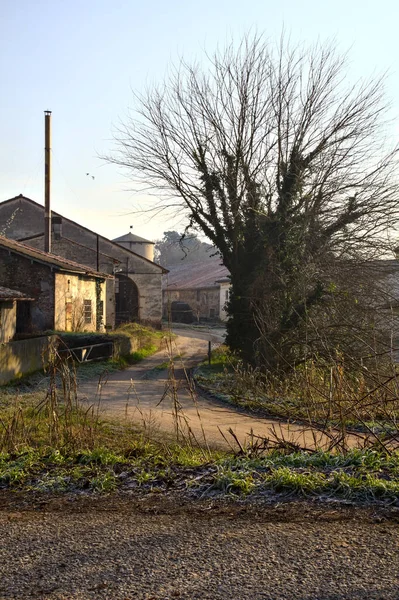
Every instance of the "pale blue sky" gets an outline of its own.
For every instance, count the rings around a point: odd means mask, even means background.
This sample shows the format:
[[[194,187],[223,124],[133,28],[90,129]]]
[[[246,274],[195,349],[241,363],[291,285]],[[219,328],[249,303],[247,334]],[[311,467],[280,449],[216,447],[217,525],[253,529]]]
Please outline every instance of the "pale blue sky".
[[[273,41],[279,37],[283,27],[293,40],[309,42],[334,38],[342,52],[350,48],[351,76],[355,79],[388,70],[390,74],[387,86],[388,97],[393,101],[393,115],[399,115],[399,80],[398,53],[399,2],[392,0],[279,0],[202,0],[198,2],[178,0],[112,0],[0,0],[0,73],[2,85],[0,120],[1,141],[0,201],[21,193],[43,203],[43,110],[53,110],[53,182],[52,205],[54,209],[110,237],[121,235],[133,224],[135,233],[155,239],[174,224],[160,219],[151,220],[131,213],[141,200],[127,191],[128,182],[115,167],[103,164],[98,158],[98,153],[105,153],[111,149],[112,128],[126,113],[132,102],[131,89],[142,90],[148,83],[162,79],[168,64],[180,56],[201,58],[204,48],[210,51],[230,37],[238,38],[251,28],[264,33]],[[392,127],[392,136],[399,136],[398,120]],[[87,171],[96,177],[86,177]]]

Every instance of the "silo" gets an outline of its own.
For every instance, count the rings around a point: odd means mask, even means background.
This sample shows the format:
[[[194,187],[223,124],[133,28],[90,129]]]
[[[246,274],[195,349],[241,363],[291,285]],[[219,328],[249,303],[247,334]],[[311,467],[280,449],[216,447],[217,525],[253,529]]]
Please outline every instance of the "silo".
[[[137,254],[146,258],[152,261],[154,260],[154,242],[147,240],[136,235],[131,232],[127,233],[127,234],[113,240],[113,241],[121,246],[126,248]]]

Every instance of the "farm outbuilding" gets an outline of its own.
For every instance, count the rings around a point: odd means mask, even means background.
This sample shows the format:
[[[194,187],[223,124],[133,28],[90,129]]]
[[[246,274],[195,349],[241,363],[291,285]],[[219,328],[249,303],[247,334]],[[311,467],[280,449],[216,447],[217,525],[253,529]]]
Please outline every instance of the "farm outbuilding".
[[[156,327],[160,326],[162,317],[162,276],[168,271],[151,259],[153,243],[130,233],[113,241],[52,210],[52,221],[51,250],[53,254],[75,262],[97,272],[105,273],[112,277],[106,281],[105,308],[107,327],[112,328],[124,321],[137,321],[147,323]],[[6,223],[4,235],[39,250],[44,250],[44,206],[26,197],[20,195],[0,203],[0,223]]]
[[[220,262],[220,258],[214,257],[197,263],[185,263],[168,266],[169,274],[164,278],[163,297],[163,318],[178,322],[190,322],[226,320],[227,316],[225,305],[227,301],[230,287],[229,272]]]
[[[19,297],[15,296],[16,306],[16,332],[20,333],[39,332],[49,330],[70,331],[80,329],[88,331],[103,330],[106,325],[106,317],[104,309],[105,289],[105,281],[114,277],[93,271],[85,266],[33,248],[10,239],[0,236],[0,282],[10,290],[18,290]],[[8,323],[14,318],[10,312]]]

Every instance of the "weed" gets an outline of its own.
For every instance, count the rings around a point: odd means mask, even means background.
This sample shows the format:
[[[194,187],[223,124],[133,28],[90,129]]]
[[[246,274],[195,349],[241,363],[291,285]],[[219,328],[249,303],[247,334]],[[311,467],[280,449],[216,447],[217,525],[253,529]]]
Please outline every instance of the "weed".
[[[208,488],[208,492],[210,491],[217,490],[225,494],[247,495],[252,492],[255,486],[254,473],[243,469],[233,470],[220,465],[214,477],[214,483]]]
[[[149,356],[153,354],[158,350],[157,346],[151,344],[131,353],[129,356],[129,361],[133,363],[138,362]]]
[[[93,491],[103,493],[108,493],[112,492],[116,489],[117,485],[117,480],[114,474],[110,472],[100,473],[94,477],[90,478],[90,487]]]

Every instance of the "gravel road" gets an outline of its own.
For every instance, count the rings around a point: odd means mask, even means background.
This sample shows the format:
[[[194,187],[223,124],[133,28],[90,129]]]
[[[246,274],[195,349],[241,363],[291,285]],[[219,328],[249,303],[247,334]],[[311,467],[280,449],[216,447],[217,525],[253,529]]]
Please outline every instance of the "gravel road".
[[[181,408],[179,415],[179,426],[187,433],[188,426],[199,443],[204,443],[204,436],[208,445],[228,448],[235,443],[227,431],[231,428],[242,444],[247,442],[251,431],[256,435],[267,437],[273,436],[273,432],[287,440],[300,446],[312,448],[316,445],[320,447],[328,446],[331,440],[326,436],[308,427],[246,413],[228,405],[211,399],[198,390],[194,397],[187,384],[185,371],[196,365],[206,357],[208,345],[207,338],[212,337],[213,343],[218,344],[223,338],[223,329],[212,333],[204,331],[186,330],[182,329],[172,344],[172,348],[162,350],[138,363],[118,372],[111,373],[99,392],[97,378],[80,384],[78,392],[81,401],[96,404],[96,398],[101,397],[101,412],[107,416],[130,421],[143,427],[154,435],[159,431],[169,433],[175,432],[176,421],[172,407],[174,403],[173,389]],[[175,370],[175,383],[168,379],[168,370],[165,366],[171,353],[174,358]],[[355,447],[358,442],[358,437],[347,441]],[[229,442],[222,436],[221,430]]]
[[[0,599],[38,598],[48,600],[99,599],[125,600],[136,599],[261,600],[354,600],[365,599],[394,600],[399,598],[399,563],[398,518],[383,518],[362,510],[309,506],[303,503],[248,508],[238,505],[219,506],[210,502],[184,505],[174,502],[111,498],[80,501],[66,499],[53,503],[44,502],[34,507],[16,505],[14,498],[0,508]]]

